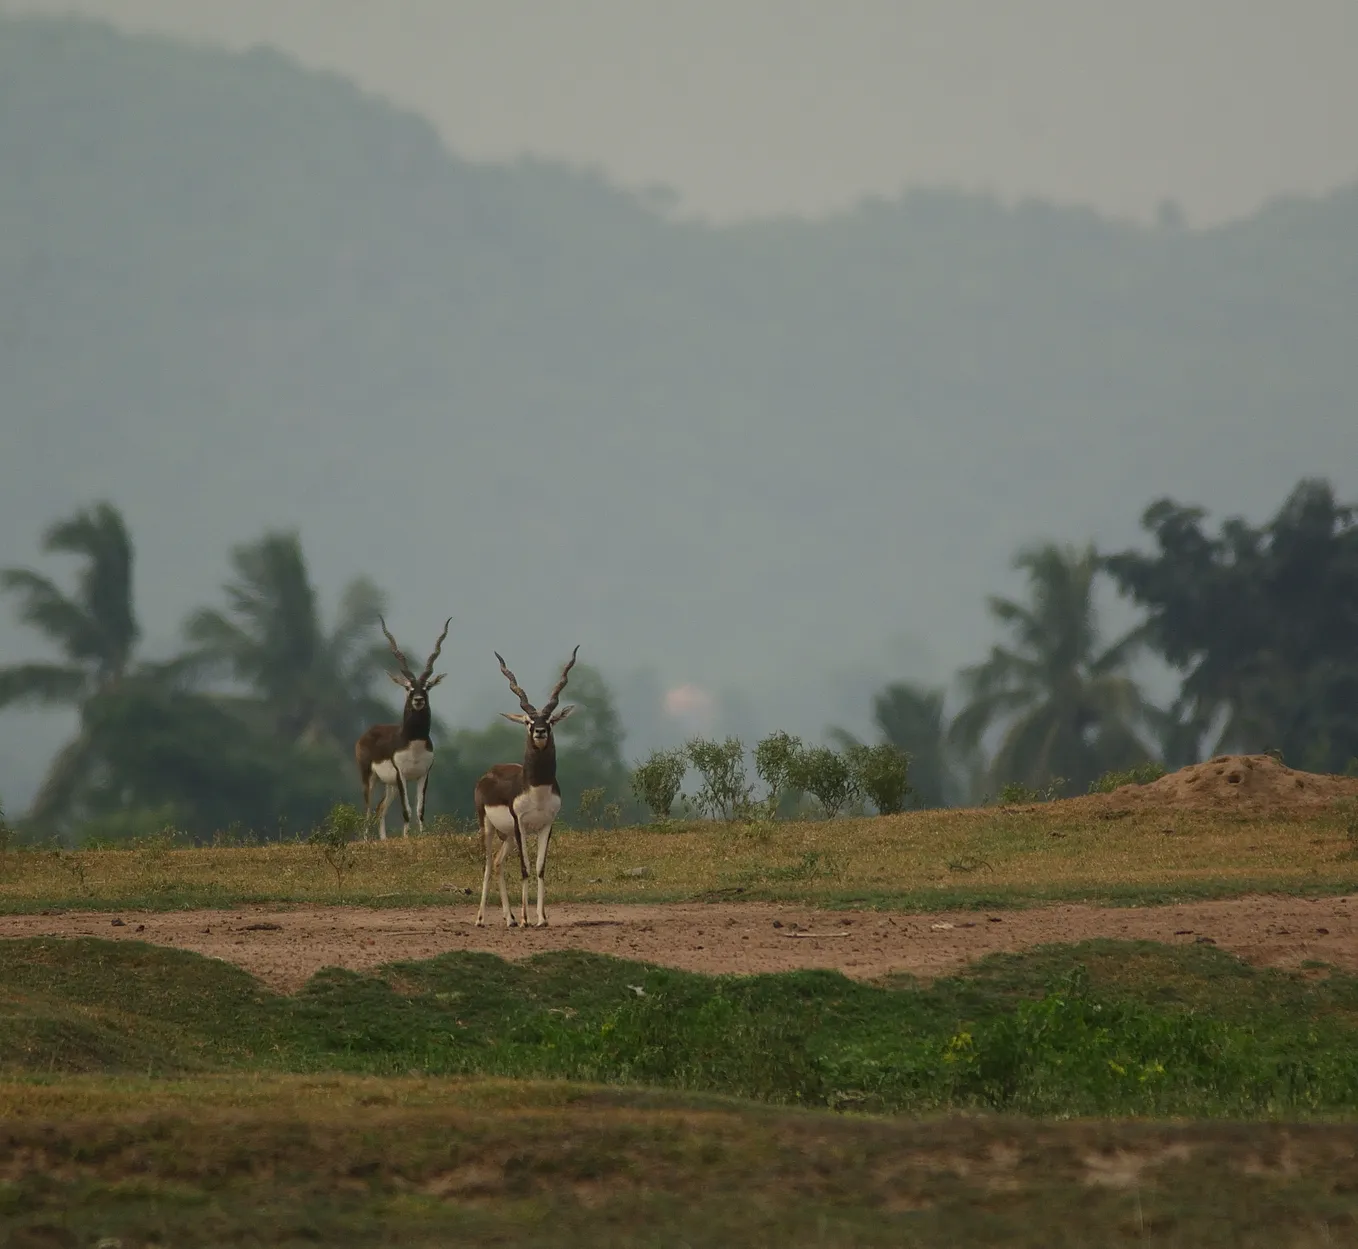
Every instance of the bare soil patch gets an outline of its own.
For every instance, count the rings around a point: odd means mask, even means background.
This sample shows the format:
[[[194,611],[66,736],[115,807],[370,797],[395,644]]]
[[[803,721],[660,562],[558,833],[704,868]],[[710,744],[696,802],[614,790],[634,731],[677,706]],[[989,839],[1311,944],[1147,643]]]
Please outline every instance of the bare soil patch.
[[[1083,805],[1116,810],[1167,809],[1243,810],[1256,813],[1323,807],[1345,798],[1358,799],[1358,778],[1304,772],[1288,767],[1271,755],[1224,755],[1183,768],[1146,785],[1125,785],[1110,793],[1070,800]]]
[[[1315,960],[1358,972],[1358,896],[1309,899],[1270,895],[1152,907],[1115,908],[1073,904],[1018,910],[913,914],[825,910],[794,903],[632,904],[563,903],[552,908],[549,928],[475,928],[472,906],[382,909],[336,906],[279,906],[116,915],[94,912],[0,916],[0,938],[85,935],[117,940],[138,940],[185,949],[238,964],[277,990],[293,992],[326,965],[361,971],[394,961],[423,959],[454,950],[486,951],[512,959],[550,950],[580,949],[706,973],[747,974],[827,967],[864,980],[900,971],[926,978],[948,974],[989,953],[1097,938],[1145,939],[1174,943],[1209,942],[1260,966],[1293,967]]]

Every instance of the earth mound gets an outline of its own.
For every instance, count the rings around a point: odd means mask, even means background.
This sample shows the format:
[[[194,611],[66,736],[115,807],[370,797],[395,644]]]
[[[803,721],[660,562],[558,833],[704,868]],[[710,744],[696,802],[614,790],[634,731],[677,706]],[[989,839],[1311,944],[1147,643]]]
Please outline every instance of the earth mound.
[[[1165,808],[1226,809],[1244,807],[1251,809],[1321,807],[1343,798],[1358,798],[1358,778],[1313,773],[1292,769],[1270,754],[1223,755],[1178,770],[1146,785],[1125,785],[1107,794],[1095,795],[1077,800],[1115,809]]]

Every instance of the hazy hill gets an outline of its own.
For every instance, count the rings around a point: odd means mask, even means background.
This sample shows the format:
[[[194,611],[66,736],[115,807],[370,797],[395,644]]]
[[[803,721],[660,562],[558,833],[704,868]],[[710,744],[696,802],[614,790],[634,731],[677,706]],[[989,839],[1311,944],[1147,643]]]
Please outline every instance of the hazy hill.
[[[1006,587],[1011,550],[1029,538],[1130,540],[1143,504],[1163,493],[1261,517],[1303,473],[1328,473],[1346,496],[1357,494],[1358,187],[1319,201],[1280,201],[1247,221],[1205,232],[1137,229],[1079,211],[931,191],[872,203],[824,222],[770,221],[719,230],[681,222],[592,176],[548,164],[478,165],[446,152],[430,124],[265,50],[239,55],[118,34],[88,21],[0,20],[0,562],[29,561],[49,519],[98,495],[122,505],[139,541],[141,611],[152,649],[168,647],[187,608],[215,596],[228,545],[274,525],[298,526],[326,587],[363,570],[388,588],[401,635],[421,638],[451,611],[449,716],[477,719],[502,700],[493,646],[536,686],[572,644],[621,683],[628,726],[653,736],[657,682],[690,681],[729,693],[728,724],[818,731],[828,719],[862,720],[868,690],[904,669],[943,680],[989,641],[982,595]],[[0,792],[9,791],[38,746],[20,739],[31,720],[0,718]],[[7,612],[0,619],[0,663],[33,652]]]

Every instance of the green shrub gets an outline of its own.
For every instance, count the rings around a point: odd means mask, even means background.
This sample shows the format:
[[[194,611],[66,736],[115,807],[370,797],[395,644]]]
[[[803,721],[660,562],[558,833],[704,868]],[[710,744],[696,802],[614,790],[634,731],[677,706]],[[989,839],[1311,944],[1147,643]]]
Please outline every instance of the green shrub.
[[[846,756],[828,747],[814,747],[802,750],[798,755],[789,777],[790,787],[811,794],[819,801],[827,818],[834,818],[847,805],[859,797],[859,786]]]
[[[729,821],[748,813],[753,786],[747,785],[743,745],[738,738],[729,737],[720,743],[699,738],[692,739],[686,746],[687,756],[702,778],[702,783],[694,797],[695,806],[710,818]]]
[[[357,865],[357,852],[353,843],[355,837],[365,832],[364,814],[349,802],[334,805],[328,813],[323,824],[310,835],[308,843],[316,848],[335,875],[338,893],[342,894],[344,879]]]
[[[631,787],[635,798],[649,810],[653,820],[668,820],[688,767],[689,755],[684,747],[670,750],[655,750],[643,761],[635,765],[631,775]]]
[[[891,743],[883,743],[873,746],[856,743],[848,748],[848,763],[858,790],[872,801],[878,812],[884,815],[897,813],[902,810],[906,797],[911,791],[908,782],[909,756]]]
[[[577,816],[581,827],[597,827],[600,821],[603,804],[606,792],[605,787],[593,787],[582,790],[577,805]]]
[[[804,747],[800,738],[779,730],[762,739],[757,745],[755,751],[755,772],[768,788],[765,804],[767,818],[775,819],[781,799],[790,786],[790,780]]]
[[[1167,774],[1163,764],[1156,760],[1151,760],[1134,767],[1119,771],[1115,770],[1106,772],[1096,780],[1090,783],[1088,793],[1109,793],[1122,786],[1130,784],[1142,785],[1151,783]]]
[[[1021,805],[1053,801],[1060,797],[1067,783],[1064,777],[1053,777],[1044,790],[1038,790],[1020,782],[1012,781],[1005,784],[999,792],[998,801],[1001,805]]]

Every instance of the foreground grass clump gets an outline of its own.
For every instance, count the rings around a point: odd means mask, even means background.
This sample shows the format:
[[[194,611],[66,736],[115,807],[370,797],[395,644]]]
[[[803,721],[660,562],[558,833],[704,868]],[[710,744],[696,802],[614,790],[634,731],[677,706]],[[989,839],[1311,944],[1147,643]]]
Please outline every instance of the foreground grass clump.
[[[85,1078],[0,1085],[0,1244],[93,1245],[106,1238],[137,1246],[542,1244],[556,1246],[923,1246],[1171,1246],[1188,1249],[1286,1245],[1300,1249],[1350,1243],[1358,1231],[1358,1165],[1347,1125],[1041,1123],[994,1116],[888,1120],[756,1107],[686,1094],[612,1090],[570,1084],[398,1078],[228,1076],[181,1081]]]
[[[244,972],[215,960],[139,944],[36,939],[6,943],[0,974],[0,1070],[37,1074],[75,1071],[167,1074],[215,1070],[548,1077],[608,1084],[663,1086],[785,1104],[891,1112],[965,1108],[1036,1114],[1265,1116],[1349,1113],[1358,1108],[1358,978],[1335,974],[1321,980],[1256,969],[1209,948],[1102,942],[989,958],[965,975],[928,984],[865,985],[828,971],[747,977],[709,977],[577,952],[555,952],[513,964],[487,954],[456,953],[361,974],[329,968],[293,998],[269,994]]]
[[[1286,815],[1151,811],[1099,813],[1079,804],[1053,803],[1034,807],[912,812],[895,816],[783,823],[763,822],[556,832],[553,839],[552,896],[562,902],[647,902],[723,898],[800,900],[829,906],[866,904],[897,908],[997,907],[1056,900],[1153,903],[1269,891],[1313,893],[1358,889],[1352,812],[1339,806]],[[28,912],[56,907],[81,909],[215,907],[250,902],[354,903],[381,906],[442,902],[479,892],[483,858],[473,836],[457,832],[381,842],[344,843],[342,870],[336,871],[337,847],[327,842],[189,848],[158,836],[129,849],[28,849],[0,852],[0,912]]]

